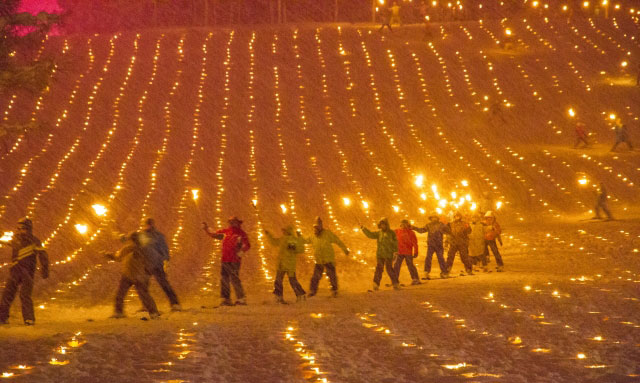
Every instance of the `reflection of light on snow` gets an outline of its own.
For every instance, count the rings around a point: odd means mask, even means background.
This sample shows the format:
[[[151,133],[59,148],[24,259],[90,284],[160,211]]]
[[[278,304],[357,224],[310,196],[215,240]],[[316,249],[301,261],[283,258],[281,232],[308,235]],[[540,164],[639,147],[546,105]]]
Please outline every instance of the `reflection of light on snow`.
[[[584,353],[580,353],[576,355],[577,359],[586,359],[586,355]]]
[[[2,375],[3,378],[9,378],[14,376],[14,373],[8,372],[3,372]]]
[[[460,363],[453,365],[443,365],[441,366],[447,369],[453,370],[462,368],[467,367],[467,364],[463,362],[464,363]]]
[[[51,358],[51,361],[50,359],[49,364],[54,365],[65,365],[69,364],[69,361],[67,360],[61,361],[56,358]]]
[[[107,211],[106,207],[100,204],[93,204],[92,207],[96,215],[101,216],[102,216],[106,215]]]
[[[550,353],[551,351],[550,349],[544,348],[538,348],[531,350],[532,352],[539,353]]]
[[[83,234],[83,235],[87,233],[88,229],[88,226],[85,224],[76,224],[75,227],[78,233]]]

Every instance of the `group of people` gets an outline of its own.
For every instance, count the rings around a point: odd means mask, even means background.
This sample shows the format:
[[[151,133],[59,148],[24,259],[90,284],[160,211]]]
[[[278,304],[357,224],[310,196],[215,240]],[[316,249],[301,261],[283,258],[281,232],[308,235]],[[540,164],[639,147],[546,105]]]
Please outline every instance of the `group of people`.
[[[620,118],[616,118],[613,128],[615,135],[615,142],[610,150],[611,152],[615,151],[620,144],[626,144],[632,152],[634,149],[630,139],[626,124],[624,124]],[[574,130],[576,139],[574,145],[576,149],[582,144],[586,148],[590,147],[591,145],[584,121],[578,120],[575,125]]]
[[[377,262],[373,282],[373,291],[379,290],[383,269],[387,272],[395,289],[400,289],[399,277],[402,263],[406,263],[412,280],[411,285],[421,284],[418,272],[412,260],[418,257],[418,243],[415,233],[428,233],[427,240],[427,254],[425,260],[424,270],[426,274],[422,279],[430,281],[433,255],[436,255],[440,269],[440,278],[446,278],[450,277],[455,258],[458,253],[465,269],[460,275],[473,275],[475,265],[481,263],[481,270],[488,272],[488,265],[489,253],[493,253],[496,260],[498,273],[504,271],[504,265],[496,241],[502,245],[501,228],[496,219],[493,212],[487,211],[483,217],[479,214],[472,216],[470,222],[464,221],[462,213],[456,211],[451,222],[444,223],[438,214],[432,214],[429,218],[429,222],[422,227],[412,226],[408,220],[402,220],[399,229],[391,230],[388,219],[384,218],[378,221],[378,231],[371,231],[362,225],[361,230],[368,238],[377,240],[377,249],[376,254]],[[445,248],[448,248],[446,261],[444,257]]]
[[[465,269],[462,274],[473,274],[473,265],[481,262],[483,270],[487,271],[487,261],[490,251],[494,254],[498,266],[497,270],[502,272],[503,262],[495,240],[501,243],[500,235],[501,229],[492,212],[487,212],[484,217],[477,215],[472,217],[470,223],[464,221],[461,213],[455,213],[452,222],[444,223],[437,214],[430,215],[428,223],[422,227],[413,226],[406,220],[402,220],[400,228],[392,230],[386,218],[380,220],[376,232],[361,226],[364,236],[377,241],[376,257],[377,261],[373,281],[373,290],[378,290],[385,268],[395,290],[400,288],[399,277],[402,264],[406,263],[412,279],[412,284],[421,284],[419,275],[413,261],[418,255],[418,241],[415,233],[428,233],[424,280],[430,279],[432,257],[436,255],[440,268],[440,278],[448,278],[451,272],[455,256],[459,254]],[[347,257],[350,251],[340,238],[330,230],[325,228],[321,218],[317,217],[313,226],[313,234],[305,237],[291,225],[284,227],[279,237],[268,231],[264,233],[271,245],[277,249],[276,270],[273,293],[278,303],[287,303],[283,296],[283,281],[286,274],[298,301],[317,295],[320,280],[325,273],[329,278],[332,296],[337,297],[338,285],[334,245],[338,246]],[[181,306],[177,296],[167,278],[165,267],[170,257],[165,237],[156,227],[153,219],[149,218],[144,221],[142,230],[119,236],[123,246],[116,253],[106,252],[102,254],[108,259],[121,262],[123,266],[115,298],[113,318],[124,318],[124,299],[131,287],[135,288],[144,308],[152,319],[158,318],[160,313],[149,291],[150,280],[154,278],[167,296],[172,311],[181,311]],[[32,220],[24,218],[18,222],[17,232],[8,243],[12,250],[12,259],[9,276],[0,303],[0,324],[8,323],[10,307],[19,289],[24,323],[31,326],[36,322],[31,296],[38,259],[41,266],[42,279],[49,277],[48,256],[39,239],[33,235]],[[241,263],[244,255],[250,248],[248,236],[242,228],[242,220],[234,216],[229,219],[227,228],[213,230],[203,221],[202,228],[206,234],[221,242],[221,272],[220,276],[221,306],[247,305],[246,298],[240,277]],[[297,257],[304,252],[306,244],[311,246],[315,264],[308,295],[297,279],[296,274]],[[236,301],[231,300],[231,285],[235,291]],[[443,253],[448,245],[448,252],[446,262]]]

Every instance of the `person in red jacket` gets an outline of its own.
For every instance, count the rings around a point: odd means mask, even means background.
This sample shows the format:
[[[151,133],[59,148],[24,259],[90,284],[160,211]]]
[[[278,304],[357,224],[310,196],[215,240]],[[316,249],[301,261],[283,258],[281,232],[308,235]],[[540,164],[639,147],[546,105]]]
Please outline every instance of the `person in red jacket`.
[[[502,246],[501,232],[501,228],[496,219],[492,211],[488,211],[485,215],[485,218],[483,223],[483,227],[485,243],[485,247],[482,262],[483,268],[486,269],[487,265],[487,259],[489,256],[489,250],[490,248],[496,260],[498,272],[502,272],[504,267],[503,261],[495,240],[498,240]]]
[[[412,280],[412,285],[416,285],[421,284],[417,270],[413,262],[414,258],[418,257],[418,245],[417,238],[408,220],[405,219],[401,221],[401,227],[395,231],[398,242],[398,254],[394,266],[394,271],[399,279],[401,266],[404,260],[405,261],[409,270]]]
[[[578,147],[581,142],[584,143],[584,147],[589,147],[590,145],[589,141],[588,140],[588,135],[585,128],[585,124],[581,121],[578,121],[575,126],[576,142],[575,140],[574,148],[578,148]]]
[[[246,305],[246,299],[239,275],[241,263],[242,255],[251,248],[247,235],[241,228],[243,221],[234,216],[228,220],[229,227],[215,231],[208,227],[206,222],[202,222],[202,227],[209,236],[215,239],[222,240],[222,255],[221,278],[221,295],[223,299],[221,305],[226,306],[233,306],[234,304],[231,299],[231,294],[229,282],[233,284],[237,299],[235,305]]]

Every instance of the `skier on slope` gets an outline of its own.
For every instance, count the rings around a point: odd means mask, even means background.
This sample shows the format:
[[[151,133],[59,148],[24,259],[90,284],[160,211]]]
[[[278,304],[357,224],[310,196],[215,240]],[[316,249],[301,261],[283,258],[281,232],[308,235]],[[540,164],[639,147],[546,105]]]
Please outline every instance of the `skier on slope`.
[[[426,254],[424,270],[427,274],[423,279],[430,280],[430,275],[433,255],[436,254],[441,273],[440,274],[441,278],[448,278],[448,269],[444,259],[444,247],[443,240],[444,234],[450,232],[449,227],[440,222],[439,215],[435,212],[429,216],[430,222],[423,227],[422,228],[414,226],[410,228],[419,233],[428,233],[427,242],[427,254]]]
[[[234,216],[229,218],[227,228],[215,231],[209,227],[206,222],[202,222],[202,227],[206,234],[215,239],[222,240],[221,289],[222,306],[233,306],[234,304],[231,299],[230,281],[233,286],[236,294],[236,300],[235,305],[246,305],[246,298],[239,275],[241,266],[242,255],[250,249],[250,245],[247,234],[244,231],[241,226],[243,222],[238,217]]]
[[[170,302],[172,311],[180,311],[181,307],[176,294],[169,282],[166,275],[165,268],[165,264],[170,260],[169,251],[165,237],[161,232],[156,229],[154,218],[147,218],[145,222],[144,230],[140,234],[140,241],[143,247],[151,247],[156,250],[153,254],[158,256],[149,259],[148,271],[156,280],[166,295]]]
[[[406,262],[408,268],[412,279],[412,285],[417,285],[421,284],[417,270],[413,262],[413,259],[418,257],[418,242],[415,234],[411,229],[411,225],[408,220],[404,219],[401,222],[401,227],[395,230],[398,243],[398,254],[394,266],[394,271],[399,281],[400,271],[403,261]]]
[[[613,220],[612,215],[608,206],[608,193],[604,185],[604,183],[600,183],[600,185],[597,196],[597,200],[595,208],[595,217],[592,219],[601,219],[600,210],[603,210],[607,216],[607,220]]]
[[[447,257],[447,266],[448,272],[451,272],[456,253],[459,253],[461,260],[464,264],[465,270],[468,275],[473,275],[471,262],[470,262],[468,254],[469,239],[469,235],[472,231],[468,223],[462,220],[462,215],[459,211],[454,214],[454,220],[448,224],[451,235],[451,242]],[[465,275],[463,272],[461,275]]]
[[[621,119],[619,117],[615,123],[614,129],[615,133],[616,140],[613,146],[610,151],[614,152],[618,145],[622,143],[626,143],[630,150],[633,151],[633,147],[629,139],[629,137],[626,124],[623,124]]]
[[[588,135],[585,128],[585,124],[581,121],[578,121],[575,126],[575,130],[576,140],[574,146],[577,149],[580,143],[584,143],[584,147],[587,148],[591,145],[590,144],[588,140]]]
[[[33,288],[35,271],[37,266],[37,261],[40,260],[42,278],[47,279],[49,275],[49,265],[48,256],[42,245],[41,241],[32,234],[33,225],[31,220],[26,217],[18,221],[18,227],[17,232],[8,243],[12,250],[12,261],[10,265],[9,276],[4,289],[0,303],[0,324],[7,324],[9,317],[9,310],[17,292],[20,290],[20,296],[23,320],[25,325],[35,325],[35,318],[33,304],[31,296]]]
[[[278,248],[277,270],[273,293],[276,297],[278,303],[286,304],[283,298],[283,281],[285,274],[288,275],[289,281],[298,302],[302,301],[306,299],[306,293],[297,279],[296,272],[297,256],[304,252],[304,241],[299,233],[295,234],[293,225],[289,225],[282,229],[283,236],[278,238],[274,237],[269,231],[264,231],[271,245]]]
[[[487,211],[485,215],[483,225],[483,231],[485,242],[485,247],[482,260],[483,270],[487,272],[487,259],[489,256],[489,249],[492,252],[496,260],[497,265],[496,270],[501,273],[504,269],[504,266],[502,258],[497,246],[496,241],[502,246],[501,234],[502,230],[496,219],[494,213],[491,211]]]
[[[114,314],[110,317],[115,318],[121,318],[125,317],[124,310],[124,299],[129,289],[134,286],[143,305],[149,314],[151,319],[157,319],[160,315],[154,300],[150,294],[148,289],[149,287],[150,275],[147,269],[149,262],[148,257],[154,257],[155,248],[150,247],[145,248],[140,242],[140,235],[137,231],[126,236],[126,243],[116,254],[110,253],[104,254],[108,259],[123,262],[122,275],[119,284],[115,299]]]
[[[378,223],[379,231],[371,231],[361,225],[361,230],[368,238],[377,240],[377,246],[376,255],[377,263],[374,275],[373,284],[373,291],[378,291],[384,268],[392,281],[393,288],[397,290],[400,288],[397,276],[393,268],[393,259],[398,251],[398,243],[396,235],[394,231],[390,229],[389,223],[387,218],[382,218]]]
[[[343,242],[331,231],[323,227],[323,223],[321,217],[316,217],[313,236],[307,238],[303,238],[303,242],[312,245],[314,257],[316,262],[310,284],[308,297],[312,297],[316,295],[319,283],[325,271],[330,280],[332,291],[332,296],[336,298],[338,289],[338,283],[335,265],[335,253],[333,247],[334,244],[341,248],[345,255],[349,256],[349,251]]]

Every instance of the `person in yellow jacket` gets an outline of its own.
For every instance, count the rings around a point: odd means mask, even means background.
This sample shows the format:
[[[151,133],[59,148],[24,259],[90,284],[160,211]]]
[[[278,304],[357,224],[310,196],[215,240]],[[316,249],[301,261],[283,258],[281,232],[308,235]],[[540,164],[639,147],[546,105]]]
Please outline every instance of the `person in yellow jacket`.
[[[285,274],[288,275],[290,284],[296,295],[297,301],[306,300],[306,293],[298,281],[295,274],[298,254],[304,253],[304,242],[301,236],[295,233],[293,226],[289,225],[282,229],[283,236],[278,238],[274,237],[269,231],[264,231],[271,245],[278,248],[278,262],[273,294],[275,295],[278,303],[286,304],[283,298],[283,279]]]
[[[397,275],[393,267],[393,260],[398,251],[398,241],[395,232],[390,229],[388,218],[382,218],[378,223],[378,231],[371,231],[361,225],[362,232],[370,239],[376,239],[377,243],[376,257],[377,261],[373,282],[373,291],[378,291],[383,271],[385,268],[391,280],[394,289],[400,289]]]
[[[157,319],[160,315],[155,302],[149,292],[149,288],[150,274],[147,269],[148,261],[150,257],[149,252],[156,250],[150,247],[146,248],[140,243],[140,234],[136,231],[127,236],[128,242],[119,250],[115,254],[109,253],[104,254],[106,258],[123,263],[122,273],[115,299],[114,313],[110,318],[124,318],[124,299],[131,286],[134,286],[143,305],[149,314],[151,319]]]
[[[345,255],[349,255],[349,251],[343,242],[332,232],[324,228],[321,218],[317,217],[314,226],[314,235],[308,238],[303,239],[305,243],[312,245],[314,257],[316,262],[313,275],[311,279],[308,297],[312,297],[316,295],[320,279],[321,279],[325,270],[331,284],[333,298],[337,296],[338,283],[335,266],[335,253],[333,247],[334,244],[341,248]]]

